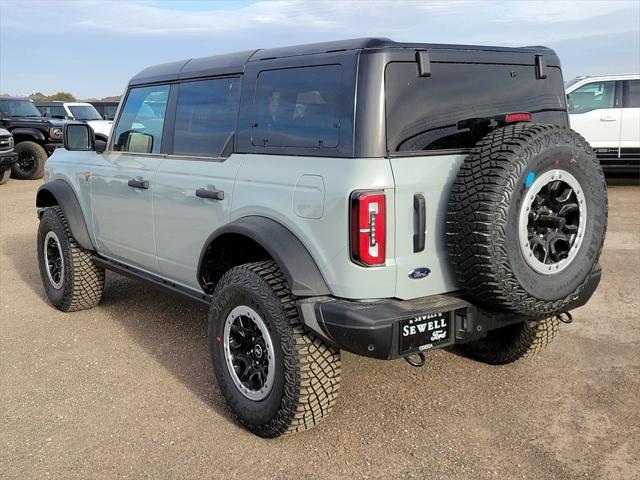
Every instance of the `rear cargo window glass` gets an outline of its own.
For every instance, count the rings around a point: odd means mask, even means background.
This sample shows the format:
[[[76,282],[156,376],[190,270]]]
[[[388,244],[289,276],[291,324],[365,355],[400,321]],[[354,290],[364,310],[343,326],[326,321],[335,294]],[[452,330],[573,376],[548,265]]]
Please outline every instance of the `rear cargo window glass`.
[[[252,132],[252,143],[257,146],[286,147],[330,148],[338,146],[339,126],[338,92],[340,75],[340,65],[330,65],[265,71],[261,72],[258,77],[254,108],[254,122]]]
[[[547,79],[536,79],[534,66],[431,63],[431,77],[419,77],[417,63],[394,62],[387,65],[385,76],[387,145],[389,152],[413,152],[448,149],[469,149],[487,133],[487,120],[504,113],[517,112],[530,112],[534,122],[567,125],[564,89],[560,70],[556,68],[546,68]]]
[[[114,150],[126,152],[145,153],[156,153],[160,152],[165,115],[169,91],[168,84],[148,87],[132,88],[128,95],[115,131]]]
[[[584,113],[598,109],[603,109],[614,108],[615,94],[615,81],[608,81],[604,82],[597,82],[589,83],[578,88],[567,95],[568,103],[569,113],[576,114]]]
[[[179,86],[177,102],[173,150],[173,154],[195,156],[211,156],[215,157],[221,154],[227,140],[235,128],[238,112],[239,88],[239,78],[225,78],[183,83]]]

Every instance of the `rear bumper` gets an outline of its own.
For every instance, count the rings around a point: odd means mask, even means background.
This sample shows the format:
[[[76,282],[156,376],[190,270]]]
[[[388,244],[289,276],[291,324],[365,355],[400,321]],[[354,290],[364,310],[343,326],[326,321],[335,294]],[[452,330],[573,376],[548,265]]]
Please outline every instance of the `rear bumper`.
[[[315,297],[299,300],[298,307],[304,325],[339,348],[359,355],[381,359],[395,359],[419,352],[465,343],[485,337],[488,331],[527,320],[527,318],[508,314],[497,314],[484,311],[454,294],[430,296],[411,300],[384,299],[367,302],[338,299],[331,297]],[[410,323],[428,325],[428,330],[448,328],[448,337],[444,340],[432,342],[428,336],[418,344],[409,342],[403,336]],[[569,305],[568,310],[584,305],[593,294],[601,278],[601,269],[598,267],[577,299]]]

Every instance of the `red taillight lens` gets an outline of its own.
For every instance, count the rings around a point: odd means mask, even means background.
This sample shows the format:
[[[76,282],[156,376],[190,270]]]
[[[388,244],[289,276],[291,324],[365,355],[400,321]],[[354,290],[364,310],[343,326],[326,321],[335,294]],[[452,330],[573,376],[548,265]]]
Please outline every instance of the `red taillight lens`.
[[[385,192],[366,192],[353,192],[351,199],[351,253],[353,261],[365,266],[376,266],[385,264],[386,226]]]
[[[532,120],[532,116],[530,113],[526,112],[519,112],[517,113],[509,113],[505,115],[505,122],[508,123],[525,122],[529,122]]]

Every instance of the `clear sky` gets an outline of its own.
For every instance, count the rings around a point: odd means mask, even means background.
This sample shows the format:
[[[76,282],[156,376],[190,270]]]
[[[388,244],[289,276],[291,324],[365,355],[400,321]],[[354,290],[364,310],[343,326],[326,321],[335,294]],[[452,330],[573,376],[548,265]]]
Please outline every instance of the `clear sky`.
[[[640,0],[527,1],[523,0],[343,1],[335,0],[289,1],[239,0],[220,1],[172,0],[29,0],[0,0],[0,92],[23,96],[35,90],[48,94],[58,91],[69,91],[79,98],[102,97],[121,94],[129,78],[144,67],[162,62],[226,52],[357,37],[382,36],[400,41],[518,46],[527,45],[545,45],[556,49],[562,61],[566,79],[582,74],[595,74],[640,72]]]

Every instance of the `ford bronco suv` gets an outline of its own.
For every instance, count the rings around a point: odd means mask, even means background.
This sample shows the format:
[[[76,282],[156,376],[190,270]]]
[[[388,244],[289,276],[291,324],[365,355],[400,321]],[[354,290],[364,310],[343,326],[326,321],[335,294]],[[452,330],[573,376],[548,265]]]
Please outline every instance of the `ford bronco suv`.
[[[40,220],[37,241],[40,271],[48,299],[61,311],[83,310],[100,303],[106,269],[146,280],[209,304],[208,339],[214,372],[221,390],[239,422],[260,436],[270,437],[314,427],[335,405],[341,375],[340,350],[378,359],[406,358],[418,367],[432,349],[456,346],[480,361],[503,365],[541,350],[572,310],[587,302],[601,279],[599,260],[607,222],[607,190],[593,150],[581,136],[569,129],[560,63],[554,52],[543,47],[509,48],[397,43],[386,39],[360,39],[198,58],[150,67],[130,79],[106,148],[96,152],[92,130],[86,124],[66,124],[63,148],[51,157],[35,202]]]
[[[45,162],[50,154],[58,147],[62,146],[64,120],[43,117],[32,101],[28,99],[15,97],[0,97],[0,126],[11,132],[15,143],[15,150],[18,155],[18,160],[12,165],[11,174],[13,178],[22,179],[40,179],[43,175]]]

